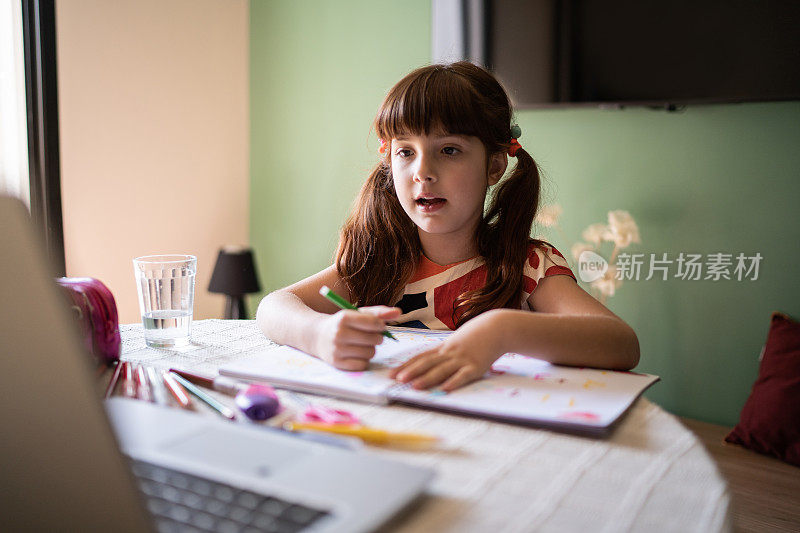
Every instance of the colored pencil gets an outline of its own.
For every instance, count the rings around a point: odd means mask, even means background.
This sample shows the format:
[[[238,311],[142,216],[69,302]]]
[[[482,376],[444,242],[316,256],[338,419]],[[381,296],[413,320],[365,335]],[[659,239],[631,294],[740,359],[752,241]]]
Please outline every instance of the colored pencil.
[[[133,371],[133,367],[132,363],[127,361],[123,362],[124,367],[122,371],[123,373],[123,382],[122,386],[124,395],[126,397],[135,399],[137,397],[136,392],[136,385],[134,380]]]
[[[158,376],[156,369],[151,366],[146,367],[146,371],[149,381],[150,389],[155,403],[161,405],[168,405],[168,399],[165,393],[163,382]]]
[[[168,374],[181,385],[192,394],[199,399],[215,410],[223,416],[232,420],[235,420],[235,414],[232,410],[205,393],[196,386],[181,376],[173,372],[169,372]]]
[[[320,289],[320,294],[342,309],[360,311],[357,307],[352,304],[326,286],[322,286]],[[396,341],[398,340],[387,330],[383,330],[382,335]]]
[[[283,428],[293,431],[303,431],[307,430],[325,432],[341,435],[356,437],[367,443],[383,445],[394,445],[419,447],[432,445],[439,441],[437,437],[425,434],[393,432],[362,426],[305,422],[287,422]]]
[[[182,386],[176,381],[171,373],[164,371],[162,374],[162,378],[167,388],[180,406],[186,409],[191,409],[192,407],[191,400]]]
[[[138,365],[136,369],[137,393],[138,398],[145,401],[152,402],[153,398],[149,382],[143,365]]]
[[[110,398],[113,393],[117,383],[122,370],[123,363],[122,361],[118,361],[112,375],[105,393],[105,399]]]

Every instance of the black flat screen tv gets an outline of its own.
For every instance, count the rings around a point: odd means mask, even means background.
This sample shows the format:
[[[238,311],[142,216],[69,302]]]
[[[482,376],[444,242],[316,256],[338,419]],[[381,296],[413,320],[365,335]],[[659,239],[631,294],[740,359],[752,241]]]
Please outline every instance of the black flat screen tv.
[[[483,7],[485,32],[485,63],[506,85],[516,105],[521,108],[572,105],[595,105],[610,106],[645,105],[671,108],[692,104],[788,100],[800,100],[800,0],[486,0]]]

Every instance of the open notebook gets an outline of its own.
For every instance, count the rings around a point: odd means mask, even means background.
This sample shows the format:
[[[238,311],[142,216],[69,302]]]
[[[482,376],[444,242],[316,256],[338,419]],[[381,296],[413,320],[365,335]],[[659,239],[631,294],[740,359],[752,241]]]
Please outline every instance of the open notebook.
[[[519,423],[563,428],[593,433],[605,433],[644,391],[660,378],[652,375],[560,366],[517,354],[506,354],[497,360],[485,378],[447,394],[438,390],[418,391],[387,377],[388,370],[443,341],[451,332],[389,327],[399,342],[386,339],[379,346],[367,372],[351,372],[339,370],[312,356],[288,346],[272,348],[220,367],[220,374],[247,380],[268,382],[277,387],[362,401],[382,403],[396,402]]]

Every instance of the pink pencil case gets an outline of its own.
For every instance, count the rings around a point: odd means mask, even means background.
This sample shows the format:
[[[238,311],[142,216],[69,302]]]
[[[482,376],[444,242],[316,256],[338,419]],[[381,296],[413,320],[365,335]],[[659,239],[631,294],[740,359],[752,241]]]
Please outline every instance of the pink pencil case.
[[[56,279],[69,301],[86,348],[92,353],[99,362],[107,364],[119,360],[121,345],[117,308],[114,298],[110,290],[99,280],[92,278],[64,278]]]

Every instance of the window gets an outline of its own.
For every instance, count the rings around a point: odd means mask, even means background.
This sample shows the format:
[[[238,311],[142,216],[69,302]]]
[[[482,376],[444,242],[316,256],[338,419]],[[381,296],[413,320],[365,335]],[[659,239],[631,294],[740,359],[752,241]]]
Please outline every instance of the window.
[[[22,3],[18,0],[0,0],[0,194],[17,197],[30,206],[26,107],[25,74],[22,11]]]
[[[55,0],[0,0],[0,194],[19,197],[29,206],[32,222],[42,235],[54,274],[65,276],[65,266],[59,166]]]

